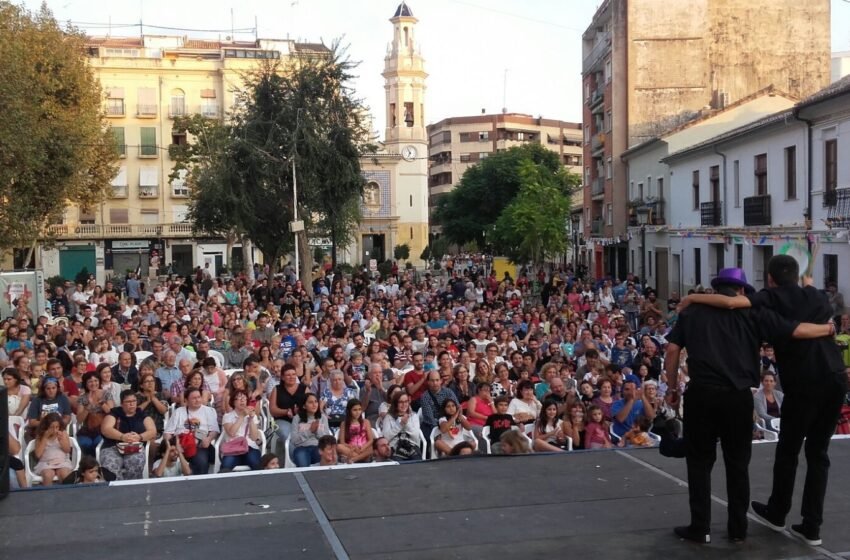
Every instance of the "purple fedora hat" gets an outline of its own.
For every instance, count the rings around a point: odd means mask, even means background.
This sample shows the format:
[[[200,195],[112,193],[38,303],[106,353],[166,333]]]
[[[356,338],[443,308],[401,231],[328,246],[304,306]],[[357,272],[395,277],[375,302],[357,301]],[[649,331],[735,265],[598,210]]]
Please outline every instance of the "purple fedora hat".
[[[711,280],[711,286],[716,289],[719,285],[730,285],[742,287],[744,288],[746,293],[751,293],[755,291],[753,287],[749,284],[748,284],[746,276],[743,270],[739,268],[725,268],[720,270],[717,276]]]

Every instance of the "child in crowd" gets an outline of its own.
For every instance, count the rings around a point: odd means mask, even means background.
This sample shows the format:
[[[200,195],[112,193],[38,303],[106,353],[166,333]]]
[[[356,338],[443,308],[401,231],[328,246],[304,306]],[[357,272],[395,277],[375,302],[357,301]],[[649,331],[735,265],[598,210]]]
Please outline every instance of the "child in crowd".
[[[332,435],[326,435],[319,438],[318,443],[318,449],[320,458],[319,465],[322,466],[331,466],[339,464],[339,460],[337,450],[337,441]]]
[[[279,459],[274,453],[267,453],[261,457],[260,464],[260,470],[274,470],[280,468]]]
[[[71,445],[70,438],[64,427],[61,416],[57,413],[50,413],[42,418],[38,426],[34,453],[38,461],[34,469],[34,473],[42,477],[42,485],[47,486],[52,485],[55,476],[62,482],[73,470],[73,465],[71,461]]]
[[[565,435],[562,430],[562,421],[558,416],[558,405],[555,401],[547,400],[544,404],[540,415],[534,425],[533,438],[533,446],[535,451],[542,452],[553,452],[562,451],[566,441]]]
[[[363,355],[359,352],[356,351],[351,353],[350,374],[354,381],[358,383],[358,386],[362,387],[365,380],[367,367],[364,362]]]
[[[510,399],[506,396],[500,396],[495,399],[496,413],[489,416],[488,417],[485,425],[490,428],[489,438],[492,446],[493,453],[499,453],[501,435],[518,425],[512,415],[508,414],[509,403]]]
[[[645,416],[641,415],[635,421],[632,427],[623,435],[618,444],[619,447],[650,447],[654,446],[654,440],[648,435],[648,431],[651,425],[651,421]]]
[[[80,461],[78,468],[65,478],[62,482],[64,484],[90,484],[108,482],[115,480],[115,475],[108,470],[102,469],[96,459],[90,456],[83,456]]]
[[[453,447],[465,441],[464,430],[471,431],[472,427],[468,420],[461,412],[457,404],[452,399],[447,399],[443,404],[442,411],[443,415],[439,420],[439,427],[440,435],[435,441],[435,446],[439,454],[445,455],[450,453]]]
[[[587,424],[585,434],[585,444],[587,449],[612,448],[612,444],[608,430],[603,420],[603,411],[598,405],[593,405],[588,408],[589,420]]]
[[[160,478],[179,476],[188,476],[192,474],[190,466],[176,437],[163,439],[159,446],[156,460],[153,465],[153,475]]]

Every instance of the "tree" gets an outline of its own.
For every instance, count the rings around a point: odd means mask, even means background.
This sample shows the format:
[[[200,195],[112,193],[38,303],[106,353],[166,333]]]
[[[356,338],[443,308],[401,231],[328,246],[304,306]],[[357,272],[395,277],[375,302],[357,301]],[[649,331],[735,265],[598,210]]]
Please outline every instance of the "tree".
[[[524,263],[531,262],[537,265],[541,264],[546,258],[563,253],[567,247],[569,238],[566,234],[566,227],[571,211],[571,199],[552,181],[547,181],[541,175],[541,170],[529,161],[520,166],[520,174],[522,185],[518,194],[503,211],[495,225],[495,240],[502,253],[515,263]]]
[[[527,144],[491,156],[467,170],[456,188],[440,200],[434,219],[442,226],[444,242],[461,246],[472,244],[512,258],[533,260],[558,253],[557,248],[568,242],[566,232],[566,221],[569,215],[570,196],[580,183],[580,177],[567,171],[560,162],[558,154],[538,144]],[[545,239],[534,241],[534,235],[544,235]]]
[[[60,222],[68,203],[75,203],[84,208],[92,208],[107,196],[111,180],[116,174],[117,149],[104,119],[100,86],[83,58],[83,34],[73,28],[61,29],[45,4],[34,14],[4,0],[0,0],[0,66],[4,75],[0,85],[0,210],[0,249],[34,245],[37,239],[47,237],[46,225]]]
[[[393,253],[395,260],[405,260],[409,259],[410,255],[410,245],[406,244],[395,245]]]
[[[297,177],[298,218],[304,221],[308,232],[331,237],[335,259],[336,244],[347,240],[359,219],[359,202],[364,181],[360,172],[359,157],[370,149],[362,104],[355,98],[348,84],[354,67],[335,44],[328,52],[280,61],[262,61],[257,69],[243,76],[245,85],[237,94],[239,108],[231,114],[229,123],[225,125],[223,146],[210,161],[193,158],[191,149],[202,153],[201,140],[194,133],[190,143],[193,147],[182,154],[187,167],[201,167],[190,175],[193,185],[199,192],[193,195],[190,214],[205,230],[241,232],[262,251],[266,262],[276,267],[281,256],[295,248],[289,228],[294,216],[293,183]],[[313,259],[305,230],[297,235],[302,281],[310,284]],[[227,204],[227,208],[205,208],[209,205]]]

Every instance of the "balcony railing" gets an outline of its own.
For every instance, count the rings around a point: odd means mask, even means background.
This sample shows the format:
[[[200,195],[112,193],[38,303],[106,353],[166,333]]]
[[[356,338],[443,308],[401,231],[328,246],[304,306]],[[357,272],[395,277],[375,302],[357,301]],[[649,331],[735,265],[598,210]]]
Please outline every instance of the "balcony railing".
[[[597,196],[604,195],[605,178],[601,177],[597,177],[599,178],[594,179],[591,184],[591,188],[592,196]]]
[[[601,86],[592,92],[591,97],[589,101],[589,106],[594,113],[599,112],[595,110],[598,106],[601,107],[604,101],[604,88],[605,87]]]
[[[602,235],[603,229],[603,220],[600,218],[594,218],[591,223],[591,235],[598,236]]]
[[[60,239],[84,239],[150,237],[186,238],[193,236],[193,228],[191,223],[168,223],[164,224],[109,224],[105,225],[97,224],[64,224],[52,225],[48,227],[48,232],[53,236]]]
[[[700,203],[701,222],[701,226],[721,226],[721,206],[719,201],[711,201],[711,202]]]
[[[758,196],[748,197],[744,198],[744,226],[762,226],[771,225],[771,195],[762,195]]]
[[[111,198],[128,198],[128,185],[113,185],[112,187]]]
[[[828,206],[827,224],[831,227],[850,228],[850,186],[844,188],[828,190],[825,194],[825,203],[828,196],[830,203]]]
[[[116,102],[116,100],[110,100],[107,104],[105,112],[107,116],[114,117],[121,117],[125,115],[125,110],[123,100]]]
[[[582,71],[586,72],[595,65],[606,51],[610,48],[611,40],[610,32],[603,33],[597,33],[596,42],[583,59]]]
[[[169,117],[173,118],[186,116],[187,112],[185,103],[181,102],[173,103],[169,106]]]
[[[591,142],[591,151],[594,152],[603,148],[604,148],[606,138],[605,137],[605,133],[597,133],[592,137]]]
[[[139,186],[138,194],[139,198],[157,198],[159,195],[159,186]]]
[[[157,105],[153,104],[138,104],[137,107],[137,116],[144,117],[155,117],[157,114]]]
[[[201,105],[198,112],[205,118],[219,118],[221,114],[220,112],[220,108],[218,104],[205,104]]]

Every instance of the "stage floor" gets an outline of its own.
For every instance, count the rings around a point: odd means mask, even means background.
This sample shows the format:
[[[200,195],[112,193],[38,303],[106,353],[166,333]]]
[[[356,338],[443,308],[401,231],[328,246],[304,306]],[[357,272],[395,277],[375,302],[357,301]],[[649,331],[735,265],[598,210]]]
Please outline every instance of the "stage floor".
[[[725,485],[721,461],[715,469],[712,545],[697,545],[674,538],[671,527],[689,522],[684,461],[661,457],[656,450],[577,452],[569,454],[514,457],[474,457],[396,466],[226,475],[162,482],[82,488],[67,487],[16,492],[0,503],[0,547],[2,559],[55,559],[58,554],[79,558],[102,558],[117,554],[127,557],[237,558],[241,557],[364,558],[515,558],[568,557],[575,558],[738,558],[755,559],[850,558],[850,478],[845,474],[850,460],[850,440],[835,440],[831,446],[832,472],[820,547],[809,547],[787,534],[777,534],[751,519],[749,539],[741,545],[726,540]],[[755,445],[750,469],[753,499],[766,499],[770,486],[774,445]],[[790,523],[798,522],[800,488],[805,461],[802,457]]]

